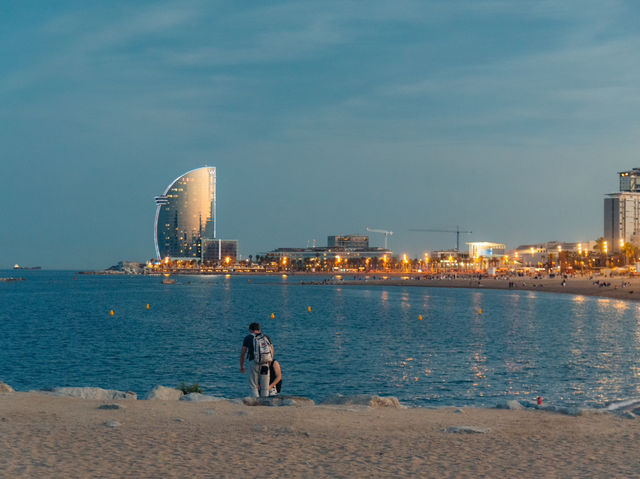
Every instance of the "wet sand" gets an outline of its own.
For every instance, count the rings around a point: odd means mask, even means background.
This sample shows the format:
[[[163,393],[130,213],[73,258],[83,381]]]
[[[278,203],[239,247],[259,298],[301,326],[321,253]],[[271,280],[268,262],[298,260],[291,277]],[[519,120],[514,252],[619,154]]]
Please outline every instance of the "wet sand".
[[[31,393],[0,394],[0,467],[3,477],[85,478],[90,477],[181,478],[234,477],[461,477],[637,477],[640,473],[640,423],[610,414],[588,414],[574,417],[535,410],[519,411],[471,408],[411,409],[336,407],[251,407],[224,401],[201,403],[178,401],[113,400],[123,407],[117,410],[101,410],[104,401],[52,397]],[[451,427],[471,427],[480,433],[453,433]]]

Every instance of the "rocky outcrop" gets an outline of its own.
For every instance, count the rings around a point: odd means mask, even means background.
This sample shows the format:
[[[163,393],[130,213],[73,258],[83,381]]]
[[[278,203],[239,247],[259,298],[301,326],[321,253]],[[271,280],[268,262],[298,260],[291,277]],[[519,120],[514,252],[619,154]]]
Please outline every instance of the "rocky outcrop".
[[[181,399],[184,395],[183,391],[173,388],[158,385],[144,397],[147,400],[177,400]]]
[[[496,406],[497,409],[517,410],[521,410],[525,408],[524,407],[519,401],[515,400],[508,400],[498,403]]]
[[[10,386],[4,383],[0,382],[0,393],[12,393],[16,391]]]
[[[125,392],[114,390],[108,390],[92,387],[64,387],[62,388],[54,388],[49,393],[55,396],[64,397],[68,397],[84,399],[103,400],[109,400],[128,399],[136,400],[138,395],[134,392]]]
[[[374,395],[364,395],[344,396],[339,394],[327,398],[319,403],[323,405],[354,406],[364,406],[374,408],[380,408],[384,407],[393,408],[400,408],[402,407],[396,397],[382,397]]]
[[[304,397],[286,396],[273,396],[269,397],[260,398],[247,397],[242,400],[243,404],[250,406],[269,406],[273,407],[284,406],[299,406],[297,407],[312,406],[315,404],[313,400]]]
[[[640,415],[640,398],[634,397],[622,401],[618,401],[610,403],[606,408],[606,410],[614,413],[623,415],[626,413],[630,413],[634,415]],[[630,417],[628,414],[624,417]]]

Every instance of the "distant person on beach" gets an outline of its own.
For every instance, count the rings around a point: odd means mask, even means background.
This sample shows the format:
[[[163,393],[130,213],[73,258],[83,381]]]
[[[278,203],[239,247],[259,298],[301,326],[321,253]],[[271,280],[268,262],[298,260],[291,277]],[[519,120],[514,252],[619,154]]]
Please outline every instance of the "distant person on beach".
[[[282,384],[282,374],[280,364],[275,358],[270,365],[270,372],[269,396],[275,396],[279,394],[281,390]]]
[[[249,334],[244,338],[240,358],[240,369],[241,373],[245,373],[245,359],[249,362],[248,367],[248,379],[250,391],[252,397],[267,397],[269,393],[269,366],[273,359],[274,355],[274,349],[269,337],[261,333],[261,328],[259,323],[254,322],[249,325]]]

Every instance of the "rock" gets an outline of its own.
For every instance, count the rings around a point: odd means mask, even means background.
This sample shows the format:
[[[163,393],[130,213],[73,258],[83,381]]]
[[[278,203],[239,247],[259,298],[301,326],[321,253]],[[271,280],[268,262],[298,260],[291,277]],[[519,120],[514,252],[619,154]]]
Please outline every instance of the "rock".
[[[515,400],[508,400],[498,403],[496,406],[497,409],[516,410],[520,410],[524,409],[524,407],[519,401]]]
[[[182,401],[200,402],[204,402],[219,401],[220,399],[212,396],[206,395],[199,393],[191,393],[182,396],[178,399]]]
[[[104,423],[104,426],[109,427],[118,427],[122,424],[117,421],[109,421]]]
[[[627,411],[622,414],[623,419],[624,418],[630,419],[634,419],[637,417],[634,413],[630,411]]]
[[[122,406],[118,404],[104,404],[100,406],[99,405],[98,409],[103,410],[115,410],[124,409],[124,406]]]
[[[359,406],[363,406],[375,408],[385,407],[396,408],[402,407],[396,397],[383,397],[372,395],[365,395],[343,396],[339,394],[327,398],[320,402],[321,405]]]
[[[181,399],[184,395],[183,391],[178,389],[158,385],[144,397],[147,400],[177,400]]]
[[[114,390],[107,390],[99,388],[85,387],[66,387],[62,388],[53,388],[50,393],[55,396],[64,397],[70,397],[84,399],[107,400],[129,399],[136,400],[138,395],[134,392],[125,392]]]
[[[314,401],[308,398],[291,396],[271,396],[273,397],[258,398],[248,397],[243,399],[243,404],[249,406],[270,406],[274,407],[287,406],[295,406],[302,407],[315,405]]]
[[[462,414],[466,411],[462,410],[464,409],[459,408],[455,409],[454,413],[458,414]]]
[[[628,410],[632,411],[640,406],[640,397],[633,397],[622,401],[618,401],[610,403],[606,408],[607,410],[612,411],[618,411],[620,412]]]
[[[211,409],[205,409],[207,410],[203,410],[203,414],[213,416],[211,415],[215,415],[215,411]]]
[[[484,434],[490,431],[488,428],[483,428],[471,426],[449,426],[445,431],[450,433],[465,434]]]
[[[4,383],[0,382],[0,393],[14,393],[15,391],[12,387]]]

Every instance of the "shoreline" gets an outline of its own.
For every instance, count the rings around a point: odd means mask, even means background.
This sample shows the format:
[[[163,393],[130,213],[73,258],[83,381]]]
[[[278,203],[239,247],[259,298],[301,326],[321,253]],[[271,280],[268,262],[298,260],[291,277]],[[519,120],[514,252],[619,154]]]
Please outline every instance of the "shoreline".
[[[610,299],[640,301],[640,276],[620,276],[608,277],[597,273],[590,277],[582,276],[577,277],[571,276],[565,280],[561,277],[503,276],[491,277],[483,275],[481,280],[475,275],[447,277],[446,275],[426,275],[422,273],[412,273],[388,272],[378,273],[332,272],[237,272],[213,273],[204,274],[180,272],[172,273],[171,277],[186,278],[197,276],[226,277],[285,277],[291,280],[290,284],[313,285],[432,287],[441,288],[483,289],[558,293]],[[163,274],[141,275],[132,275],[122,272],[85,271],[74,273],[81,275],[112,276],[145,276],[162,279]],[[22,281],[27,278],[0,277],[0,282]],[[326,278],[323,280],[313,280],[313,278]]]
[[[573,295],[622,300],[640,301],[640,277],[618,277],[612,278],[598,277],[594,279],[582,278],[567,278],[564,287],[562,278],[542,278],[536,279],[531,277],[501,278],[486,277],[480,280],[473,278],[432,279],[398,279],[389,277],[389,279],[366,279],[346,280],[329,283],[350,286],[398,286],[448,288],[487,290],[525,291],[532,292],[569,294]],[[599,286],[603,283],[608,286]],[[513,283],[511,288],[509,283]]]
[[[227,401],[197,402],[162,400],[121,400],[111,401],[54,397],[32,393],[0,393],[0,464],[8,477],[22,477],[305,477],[632,477],[640,470],[640,458],[636,453],[640,440],[637,422],[611,414],[560,415],[534,409],[510,410],[471,408],[395,408],[314,406],[310,407],[252,407]]]

